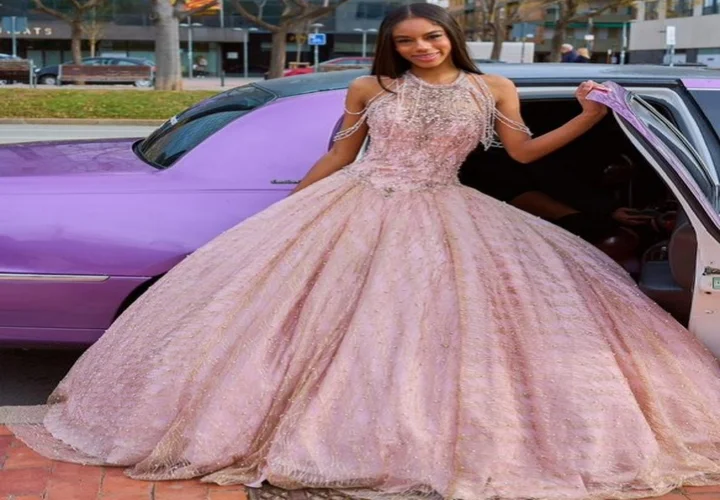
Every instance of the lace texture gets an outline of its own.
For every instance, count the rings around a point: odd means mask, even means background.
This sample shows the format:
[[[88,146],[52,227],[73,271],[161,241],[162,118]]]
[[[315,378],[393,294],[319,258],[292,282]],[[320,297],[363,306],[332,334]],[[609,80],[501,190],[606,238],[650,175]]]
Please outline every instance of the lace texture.
[[[600,251],[557,227],[457,183],[457,169],[476,143],[491,144],[490,122],[499,118],[486,94],[464,75],[452,84],[436,87],[408,77],[397,94],[378,97],[365,112],[372,139],[364,159],[280,202],[222,234],[183,261],[133,304],[80,359],[51,396],[42,425],[16,423],[10,428],[34,449],[49,457],[85,463],[125,466],[130,477],[149,480],[200,477],[209,482],[261,486],[250,494],[253,499],[427,498],[435,500],[637,498],[663,494],[680,485],[720,483],[720,367],[717,360],[687,331],[639,291],[630,278]]]

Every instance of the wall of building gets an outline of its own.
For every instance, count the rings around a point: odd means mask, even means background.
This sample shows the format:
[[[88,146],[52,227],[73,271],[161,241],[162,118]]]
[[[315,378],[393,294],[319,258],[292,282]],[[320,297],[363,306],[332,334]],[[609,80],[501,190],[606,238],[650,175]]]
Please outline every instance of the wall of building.
[[[665,50],[665,28],[669,25],[676,26],[676,50],[701,48],[712,49],[720,49],[720,14],[705,15],[646,21],[637,21],[632,23],[630,41],[630,51]]]

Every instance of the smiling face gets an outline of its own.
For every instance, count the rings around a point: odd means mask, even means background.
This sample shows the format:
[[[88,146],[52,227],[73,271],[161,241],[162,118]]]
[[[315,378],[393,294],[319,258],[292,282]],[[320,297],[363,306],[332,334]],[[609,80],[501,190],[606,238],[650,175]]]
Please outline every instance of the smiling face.
[[[444,64],[451,63],[452,44],[444,29],[440,26],[424,18],[410,18],[397,24],[392,32],[393,43],[397,53],[412,65],[420,68],[427,69],[438,67]]]

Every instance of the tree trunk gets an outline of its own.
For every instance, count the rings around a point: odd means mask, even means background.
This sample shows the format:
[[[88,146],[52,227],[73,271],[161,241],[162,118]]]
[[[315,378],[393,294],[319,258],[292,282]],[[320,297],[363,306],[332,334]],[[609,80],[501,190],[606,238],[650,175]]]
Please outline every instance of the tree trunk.
[[[155,78],[155,90],[182,90],[182,80],[180,58],[179,22],[174,13],[173,5],[167,0],[154,0],[156,29],[155,52],[156,73]]]
[[[287,36],[287,29],[279,29],[281,30],[272,33],[272,44],[270,66],[268,74],[269,79],[282,77],[286,62]]]
[[[83,28],[81,20],[75,20],[71,25],[71,49],[73,64],[78,65],[82,63],[82,46]]]
[[[559,20],[555,26],[554,32],[551,43],[551,47],[550,62],[560,62],[562,57],[561,48],[565,41],[566,21]]]
[[[498,26],[496,25],[493,31],[493,44],[490,57],[493,60],[500,60],[502,48],[505,37],[504,30],[502,26]]]

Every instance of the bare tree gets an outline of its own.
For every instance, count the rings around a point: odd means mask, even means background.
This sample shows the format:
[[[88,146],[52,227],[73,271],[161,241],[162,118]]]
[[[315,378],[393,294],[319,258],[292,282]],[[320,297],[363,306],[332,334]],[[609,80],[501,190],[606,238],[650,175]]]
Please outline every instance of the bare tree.
[[[90,57],[96,57],[97,45],[103,37],[105,33],[105,22],[99,21],[97,15],[97,7],[93,7],[90,11],[88,19],[82,24],[82,30],[87,38],[90,52]]]
[[[545,0],[478,0],[475,4],[476,8],[474,16],[470,21],[474,35],[482,40],[493,42],[490,59],[500,60],[503,42],[508,39],[508,27],[516,23],[542,19],[541,10]]]
[[[236,10],[246,19],[252,23],[272,33],[272,43],[270,67],[268,74],[268,78],[276,78],[282,76],[286,61],[287,39],[288,34],[301,29],[305,24],[310,23],[330,14],[348,0],[324,0],[322,5],[318,4],[312,4],[307,0],[282,0],[284,8],[278,22],[273,25],[260,17],[262,10],[259,6],[257,15],[250,12],[242,5],[241,0],[233,0]]]
[[[83,26],[87,18],[88,12],[104,4],[105,0],[69,0],[69,7],[68,12],[49,7],[45,4],[45,0],[33,0],[36,9],[41,12],[45,13],[61,20],[69,24],[71,29],[71,51],[74,64],[80,64],[82,60],[82,40],[84,31]]]
[[[202,1],[182,0],[151,0],[152,16],[156,26],[155,55],[156,72],[155,77],[155,90],[182,90],[182,80],[180,54],[179,21],[196,14],[202,13],[217,7],[217,0]]]
[[[258,11],[257,17],[260,19],[264,19],[264,9],[266,5],[268,0],[254,0],[255,5],[256,4]]]

